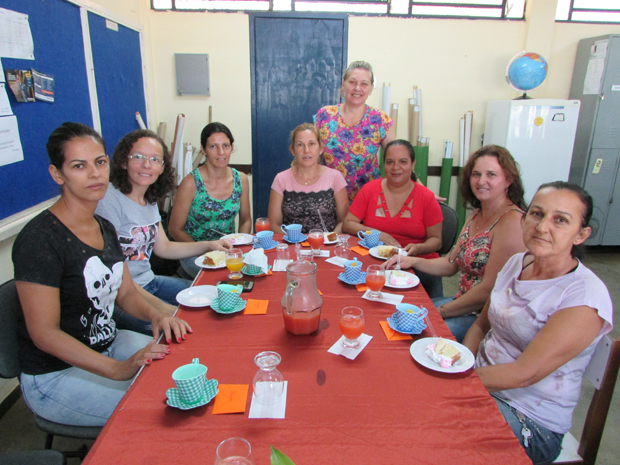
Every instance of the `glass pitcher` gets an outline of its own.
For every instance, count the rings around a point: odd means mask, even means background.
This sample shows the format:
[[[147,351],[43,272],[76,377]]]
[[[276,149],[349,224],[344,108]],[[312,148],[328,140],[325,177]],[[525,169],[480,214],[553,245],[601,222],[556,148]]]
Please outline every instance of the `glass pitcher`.
[[[285,329],[291,333],[297,335],[306,335],[315,332],[319,327],[321,311],[323,300],[318,291],[316,280],[317,265],[313,262],[303,261],[294,261],[289,264],[286,269],[287,273],[287,284],[285,292],[281,300]]]
[[[351,249],[348,241],[350,237],[348,234],[339,234],[337,237],[338,242],[335,248],[335,255],[344,259],[349,260],[351,256]]]

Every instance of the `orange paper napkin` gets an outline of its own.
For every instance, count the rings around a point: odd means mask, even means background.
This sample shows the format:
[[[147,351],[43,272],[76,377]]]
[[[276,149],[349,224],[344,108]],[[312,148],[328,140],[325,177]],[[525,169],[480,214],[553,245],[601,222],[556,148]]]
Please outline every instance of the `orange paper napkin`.
[[[366,292],[364,291],[368,290],[368,286],[365,284],[357,284],[356,286],[357,290],[361,292]]]
[[[266,314],[269,302],[269,300],[248,299],[247,302],[246,309],[244,310],[244,314]]]
[[[392,341],[405,340],[409,340],[413,337],[410,335],[399,333],[391,329],[387,321],[379,321],[379,323],[386,336],[388,340]]]
[[[363,247],[359,246],[355,246],[351,247],[351,250],[357,253],[362,256],[365,256],[369,254],[369,251]]]
[[[308,241],[305,241],[300,244],[303,246],[309,247],[310,245]]]
[[[220,384],[218,387],[219,391],[216,397],[212,412],[212,414],[241,413],[245,412],[249,387],[249,385]]]

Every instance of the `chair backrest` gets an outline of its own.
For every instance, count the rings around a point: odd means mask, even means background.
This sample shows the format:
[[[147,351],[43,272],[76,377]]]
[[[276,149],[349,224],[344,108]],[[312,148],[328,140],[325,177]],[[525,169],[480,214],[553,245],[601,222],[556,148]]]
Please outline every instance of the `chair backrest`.
[[[594,465],[600,444],[620,367],[620,339],[606,334],[600,341],[586,370],[585,374],[594,385],[596,389],[593,396],[587,413],[578,451],[585,465]]]
[[[17,332],[18,316],[21,309],[19,300],[16,289],[14,279],[0,285],[0,327],[2,330],[0,337],[0,377],[8,379],[18,377],[20,373],[18,357],[18,347]]]
[[[444,255],[449,252],[456,240],[458,233],[458,216],[455,210],[448,205],[440,202],[440,206],[443,214],[442,235],[442,245],[438,252],[440,255]]]

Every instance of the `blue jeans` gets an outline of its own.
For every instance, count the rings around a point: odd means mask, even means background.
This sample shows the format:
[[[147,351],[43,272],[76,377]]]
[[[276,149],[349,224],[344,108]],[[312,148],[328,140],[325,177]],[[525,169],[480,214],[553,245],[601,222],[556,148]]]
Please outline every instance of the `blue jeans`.
[[[21,374],[20,380],[24,398],[30,409],[38,415],[50,421],[68,425],[83,426],[103,426],[107,421],[131,384],[132,380],[122,381],[111,380],[76,367],[71,367],[64,370],[38,375]],[[103,354],[119,361],[125,361],[154,339],[134,332],[120,330],[112,344]]]
[[[171,305],[177,306],[179,305],[176,299],[177,294],[191,285],[191,281],[179,278],[156,275],[153,280],[143,287],[145,290]],[[141,320],[125,312],[115,304],[113,315],[117,328],[133,331],[150,336],[152,335],[152,326],[150,321]]]
[[[180,260],[181,267],[191,277],[195,278],[201,269],[194,263],[197,257],[191,257]]]
[[[459,343],[462,343],[465,336],[470,327],[474,324],[478,316],[476,315],[465,314],[459,316],[446,318],[444,321]],[[434,305],[437,308],[454,300],[454,297],[443,297],[432,299]]]
[[[506,420],[528,456],[532,461],[534,465],[543,465],[552,463],[561,452],[561,446],[564,435],[553,432],[526,416],[524,416],[524,423],[531,432],[531,436],[528,441],[528,447],[525,446],[522,432],[524,425],[518,417],[515,409],[501,400],[493,397],[498,405],[500,411]]]
[[[438,298],[443,296],[443,288],[442,277],[433,275],[416,270],[415,272],[416,276],[420,279],[421,284],[431,299]]]

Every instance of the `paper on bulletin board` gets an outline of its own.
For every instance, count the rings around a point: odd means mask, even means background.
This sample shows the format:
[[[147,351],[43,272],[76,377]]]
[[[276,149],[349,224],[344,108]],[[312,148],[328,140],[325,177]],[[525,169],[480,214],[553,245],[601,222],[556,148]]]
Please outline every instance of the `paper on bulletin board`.
[[[0,83],[0,116],[8,116],[13,114],[9,99],[6,91],[6,87],[4,83]]]
[[[0,59],[0,82],[5,82],[5,77],[3,67]]]
[[[2,8],[0,8],[0,57],[34,60],[34,44],[28,19],[28,15]]]
[[[14,116],[7,116],[3,117],[0,117],[0,166],[6,165],[24,160],[23,153],[18,127],[17,118]]]

